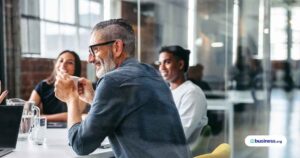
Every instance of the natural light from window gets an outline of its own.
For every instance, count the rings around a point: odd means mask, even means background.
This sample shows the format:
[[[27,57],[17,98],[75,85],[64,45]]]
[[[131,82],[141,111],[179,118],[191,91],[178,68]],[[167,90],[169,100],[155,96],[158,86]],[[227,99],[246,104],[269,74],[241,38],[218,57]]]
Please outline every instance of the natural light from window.
[[[272,26],[271,29],[270,39],[271,45],[271,49],[270,47],[271,53],[271,60],[286,60],[287,58],[287,44],[286,25],[286,10],[283,8],[271,8],[271,22],[270,26]]]
[[[44,0],[30,1],[26,0],[22,2],[21,13],[22,15],[21,24],[22,53],[23,56],[31,57],[56,58],[59,53],[65,49],[72,50],[78,53],[81,59],[86,60],[88,55],[88,37],[93,26],[98,22],[103,19],[103,0]]]
[[[291,59],[294,60],[300,60],[300,20],[299,22],[300,16],[300,7],[295,7],[293,8],[292,9],[292,17],[291,24],[293,35],[292,34],[293,41],[291,53]]]

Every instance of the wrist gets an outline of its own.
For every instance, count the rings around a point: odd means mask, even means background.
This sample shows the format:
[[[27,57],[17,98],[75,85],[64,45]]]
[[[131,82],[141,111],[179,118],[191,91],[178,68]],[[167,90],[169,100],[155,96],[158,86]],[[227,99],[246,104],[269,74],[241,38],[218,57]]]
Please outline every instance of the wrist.
[[[91,99],[87,102],[91,105],[92,105],[93,99],[94,98],[89,98]]]
[[[95,94],[93,90],[91,93],[91,97],[89,101],[89,104],[92,105],[93,99]]]
[[[68,106],[68,110],[67,117],[68,127],[72,127],[75,124],[81,122],[81,115],[79,103],[80,102],[79,98],[73,98],[72,96],[72,98],[68,100],[67,104]]]
[[[72,105],[70,106],[75,105],[79,102],[79,98],[75,96],[70,96],[66,102],[66,103],[68,106]]]

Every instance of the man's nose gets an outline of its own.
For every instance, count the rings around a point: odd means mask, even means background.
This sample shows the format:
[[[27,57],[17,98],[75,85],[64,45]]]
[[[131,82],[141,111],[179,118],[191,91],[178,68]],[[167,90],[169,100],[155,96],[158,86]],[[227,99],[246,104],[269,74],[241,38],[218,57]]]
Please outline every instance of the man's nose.
[[[88,62],[90,63],[94,63],[95,57],[90,53],[88,57]]]
[[[160,64],[159,67],[160,70],[164,70],[165,69],[165,65],[164,64]]]

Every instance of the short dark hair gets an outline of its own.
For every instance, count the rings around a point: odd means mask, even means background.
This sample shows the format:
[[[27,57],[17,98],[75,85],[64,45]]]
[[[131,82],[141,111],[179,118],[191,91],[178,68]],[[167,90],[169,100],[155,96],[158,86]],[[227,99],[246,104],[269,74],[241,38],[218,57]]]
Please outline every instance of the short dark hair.
[[[190,51],[187,49],[182,48],[181,46],[175,45],[173,46],[164,46],[160,49],[159,54],[163,52],[167,52],[172,54],[178,58],[179,59],[183,60],[184,62],[184,71],[185,73],[188,69],[189,65],[189,57]]]
[[[109,20],[100,22],[95,25],[92,31],[93,32],[103,30],[105,30],[102,35],[104,40],[110,40],[121,39],[125,44],[124,49],[128,54],[130,56],[134,56],[135,50],[135,36],[134,31],[132,27],[127,20],[121,19],[111,19]]]

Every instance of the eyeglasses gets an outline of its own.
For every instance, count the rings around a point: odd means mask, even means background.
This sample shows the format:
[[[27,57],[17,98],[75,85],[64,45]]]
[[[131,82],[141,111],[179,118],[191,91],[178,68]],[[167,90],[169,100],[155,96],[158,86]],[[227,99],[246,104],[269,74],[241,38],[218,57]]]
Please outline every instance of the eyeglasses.
[[[97,51],[96,47],[110,44],[115,42],[117,40],[111,40],[113,41],[109,41],[101,43],[96,44],[89,46],[89,53],[93,55],[94,57],[95,55],[95,51]]]

